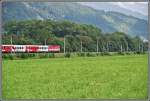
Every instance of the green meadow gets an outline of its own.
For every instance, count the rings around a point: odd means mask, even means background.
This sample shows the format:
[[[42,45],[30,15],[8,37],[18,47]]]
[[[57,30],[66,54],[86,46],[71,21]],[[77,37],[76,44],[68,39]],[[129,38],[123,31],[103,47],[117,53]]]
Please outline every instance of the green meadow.
[[[14,60],[3,60],[2,64],[3,68],[3,99],[128,99],[147,99],[148,95],[148,55],[127,55],[123,56],[108,56],[86,57],[82,57],[60,58],[34,59]]]

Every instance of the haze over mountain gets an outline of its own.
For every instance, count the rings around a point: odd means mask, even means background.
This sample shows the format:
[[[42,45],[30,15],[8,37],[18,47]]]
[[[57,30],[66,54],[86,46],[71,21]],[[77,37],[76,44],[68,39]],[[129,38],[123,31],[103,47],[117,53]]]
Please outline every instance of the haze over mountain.
[[[7,22],[13,20],[22,20],[39,19],[43,20],[45,19],[58,20],[56,21],[63,20],[67,20],[72,21],[77,23],[90,24],[94,25],[102,29],[102,31],[106,33],[109,32],[113,32],[117,31],[124,32],[132,36],[136,36],[137,35],[141,37],[147,38],[148,34],[148,24],[147,20],[142,19],[127,15],[122,13],[109,11],[99,10],[94,9],[90,7],[85,6],[78,3],[74,3],[68,2],[69,3],[58,2],[60,3],[52,2],[54,3],[42,2],[5,2],[7,3],[3,3],[3,18],[4,22]]]
[[[88,2],[77,2],[80,4],[91,7],[98,10],[111,11],[122,13],[126,14],[127,15],[136,17],[142,19],[148,20],[148,2],[92,2],[94,3]]]

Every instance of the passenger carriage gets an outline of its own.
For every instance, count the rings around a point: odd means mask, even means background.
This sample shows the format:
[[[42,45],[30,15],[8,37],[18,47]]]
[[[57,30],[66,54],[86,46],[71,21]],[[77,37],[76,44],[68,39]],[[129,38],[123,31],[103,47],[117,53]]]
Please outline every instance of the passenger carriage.
[[[60,46],[58,45],[2,45],[2,52],[4,53],[17,52],[15,53],[20,52],[32,53],[41,52],[60,52]]]

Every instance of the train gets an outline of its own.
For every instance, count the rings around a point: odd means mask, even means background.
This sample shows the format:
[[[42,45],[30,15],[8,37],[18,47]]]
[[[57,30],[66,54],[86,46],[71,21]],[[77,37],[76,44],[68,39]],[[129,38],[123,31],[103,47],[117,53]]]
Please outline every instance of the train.
[[[12,52],[17,53],[18,51],[18,53],[22,52],[23,53],[31,53],[46,52],[60,52],[60,45],[2,45],[2,49],[1,47],[2,51],[2,53],[14,53]]]

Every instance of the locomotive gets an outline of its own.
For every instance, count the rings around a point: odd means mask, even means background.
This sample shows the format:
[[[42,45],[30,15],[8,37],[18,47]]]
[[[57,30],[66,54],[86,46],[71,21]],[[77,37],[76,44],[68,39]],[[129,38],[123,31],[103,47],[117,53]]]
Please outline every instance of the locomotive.
[[[9,53],[13,52],[18,53],[16,52],[21,52],[26,53],[24,52],[31,53],[46,52],[60,52],[60,46],[58,45],[2,45],[2,52],[5,53]]]

